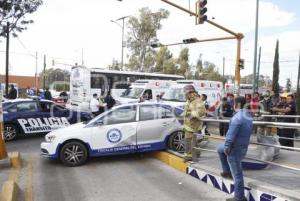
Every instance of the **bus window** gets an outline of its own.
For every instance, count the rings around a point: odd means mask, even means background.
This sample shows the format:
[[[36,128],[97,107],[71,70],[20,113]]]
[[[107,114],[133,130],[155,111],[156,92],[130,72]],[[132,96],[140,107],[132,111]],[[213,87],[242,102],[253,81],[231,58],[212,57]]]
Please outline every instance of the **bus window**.
[[[94,76],[91,76],[91,88],[95,88],[93,89],[98,88],[102,88],[104,84],[104,82],[103,78]]]

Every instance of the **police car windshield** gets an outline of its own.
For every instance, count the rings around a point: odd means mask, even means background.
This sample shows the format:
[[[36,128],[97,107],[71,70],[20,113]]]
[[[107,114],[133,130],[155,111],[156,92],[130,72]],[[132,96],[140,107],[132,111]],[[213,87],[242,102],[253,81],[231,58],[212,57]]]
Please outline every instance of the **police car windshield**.
[[[162,100],[169,101],[184,102],[186,101],[185,96],[183,89],[184,88],[171,88],[163,95]]]
[[[121,96],[122,97],[127,98],[131,98],[136,99],[142,96],[142,94],[144,90],[144,88],[129,88],[125,90]]]

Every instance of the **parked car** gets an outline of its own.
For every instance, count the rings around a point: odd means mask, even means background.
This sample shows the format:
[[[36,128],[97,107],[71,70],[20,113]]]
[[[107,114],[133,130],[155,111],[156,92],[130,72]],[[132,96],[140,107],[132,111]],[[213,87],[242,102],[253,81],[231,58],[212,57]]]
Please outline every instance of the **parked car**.
[[[20,135],[29,135],[41,133],[47,133],[55,129],[68,126],[75,123],[82,121],[86,121],[92,119],[91,114],[84,112],[80,112],[67,109],[58,105],[53,102],[48,100],[32,99],[17,99],[13,100],[6,100],[3,104],[4,128],[4,140],[9,141],[16,139]]]

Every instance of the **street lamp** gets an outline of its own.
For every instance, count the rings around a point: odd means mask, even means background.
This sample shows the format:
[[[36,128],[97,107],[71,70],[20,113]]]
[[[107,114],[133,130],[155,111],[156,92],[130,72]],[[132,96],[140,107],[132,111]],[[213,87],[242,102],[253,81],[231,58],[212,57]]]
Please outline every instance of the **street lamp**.
[[[123,62],[124,48],[125,44],[124,46],[124,36],[125,20],[127,18],[131,16],[124,16],[115,20],[111,20],[111,22],[116,23],[118,26],[122,28],[122,40],[121,47],[122,51],[121,56],[121,70],[123,70],[123,64],[124,66]],[[120,21],[118,20],[122,20],[122,25],[121,25],[116,21]],[[122,0],[118,0],[120,1]]]

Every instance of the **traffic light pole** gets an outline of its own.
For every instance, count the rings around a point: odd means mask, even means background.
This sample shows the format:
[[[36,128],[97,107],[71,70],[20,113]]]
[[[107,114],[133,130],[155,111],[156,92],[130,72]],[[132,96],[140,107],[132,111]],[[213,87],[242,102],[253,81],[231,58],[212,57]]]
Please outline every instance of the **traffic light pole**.
[[[4,139],[4,134],[3,117],[2,102],[3,92],[1,88],[0,91],[0,160],[7,158],[7,154],[6,147]]]
[[[240,92],[240,65],[239,67],[241,52],[241,41],[243,38],[244,37],[242,33],[235,33],[235,32],[230,30],[230,29],[225,28],[225,27],[218,24],[209,20],[204,20],[208,23],[230,34],[234,36],[235,39],[237,39],[237,53],[236,57],[235,76],[235,91],[239,96]],[[191,15],[192,16],[199,17],[198,14],[193,12],[178,5],[168,0],[160,0],[183,11]],[[213,40],[208,40],[211,41]]]

